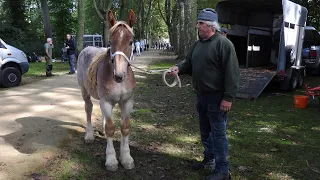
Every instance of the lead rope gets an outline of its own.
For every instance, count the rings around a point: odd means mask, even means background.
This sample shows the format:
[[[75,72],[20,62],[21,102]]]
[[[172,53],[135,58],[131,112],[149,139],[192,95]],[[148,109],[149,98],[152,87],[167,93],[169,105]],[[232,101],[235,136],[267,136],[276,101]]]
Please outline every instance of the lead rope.
[[[123,52],[117,51],[114,53],[111,52],[111,47],[110,49],[110,53],[111,59],[115,57],[115,55],[122,55],[127,61],[129,65],[148,74],[152,74],[153,73],[152,71],[148,71],[131,64],[131,61],[134,59],[133,48],[130,56],[130,60]],[[178,75],[176,75],[174,80],[172,84],[169,84],[166,80],[166,74],[172,71],[170,70],[161,70],[159,71],[164,71],[162,75],[162,79],[165,84],[169,87],[173,87],[177,85],[178,83],[178,87],[181,88],[181,81]]]
[[[173,87],[177,85],[178,83],[178,87],[181,88],[181,81],[178,75],[178,73],[175,77],[175,79],[173,83],[171,84],[169,84],[166,80],[166,74],[170,72],[171,72],[171,70],[167,70],[163,72],[162,77],[164,83],[169,87]]]

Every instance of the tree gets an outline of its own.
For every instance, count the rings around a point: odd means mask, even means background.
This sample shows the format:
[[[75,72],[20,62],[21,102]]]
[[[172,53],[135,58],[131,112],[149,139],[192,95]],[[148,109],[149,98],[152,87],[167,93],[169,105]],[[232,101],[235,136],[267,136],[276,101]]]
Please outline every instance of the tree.
[[[127,5],[127,0],[121,0],[120,13],[120,18],[119,19],[123,21],[126,21],[126,16],[125,11],[128,4]]]
[[[46,38],[52,38],[52,29],[50,21],[49,11],[48,4],[47,0],[38,0],[41,5],[42,14],[42,18],[44,27],[44,30]]]
[[[111,8],[113,1],[111,0],[93,0],[93,3],[96,11],[99,17],[102,19],[104,23],[103,30],[104,42],[104,44],[105,46],[108,41],[109,43],[109,27],[108,22],[106,18],[107,13]]]
[[[84,4],[85,4],[84,0],[78,0],[78,26],[76,38],[77,38],[77,51],[80,52],[83,48],[83,42],[84,28],[85,12]]]

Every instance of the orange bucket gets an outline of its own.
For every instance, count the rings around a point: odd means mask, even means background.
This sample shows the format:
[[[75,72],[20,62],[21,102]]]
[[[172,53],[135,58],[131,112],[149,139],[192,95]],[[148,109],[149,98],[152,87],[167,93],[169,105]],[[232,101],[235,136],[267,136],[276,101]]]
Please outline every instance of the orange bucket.
[[[308,100],[308,96],[302,95],[294,95],[294,106],[297,108],[305,109],[307,108]]]

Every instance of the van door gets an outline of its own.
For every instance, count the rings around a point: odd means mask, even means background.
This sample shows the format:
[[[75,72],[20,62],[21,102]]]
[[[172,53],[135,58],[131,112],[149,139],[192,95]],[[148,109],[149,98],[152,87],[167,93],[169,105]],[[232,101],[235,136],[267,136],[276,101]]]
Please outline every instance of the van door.
[[[1,42],[0,40],[0,67],[2,64],[3,56],[3,52],[5,48],[6,49],[5,47]]]

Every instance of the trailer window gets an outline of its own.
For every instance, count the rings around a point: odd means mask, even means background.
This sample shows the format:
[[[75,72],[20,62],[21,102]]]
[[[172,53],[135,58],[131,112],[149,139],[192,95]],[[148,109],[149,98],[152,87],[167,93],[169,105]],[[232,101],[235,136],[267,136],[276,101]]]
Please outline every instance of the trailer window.
[[[289,23],[287,22],[285,22],[285,27],[289,27]]]
[[[293,29],[295,28],[295,24],[290,24],[290,28]]]

